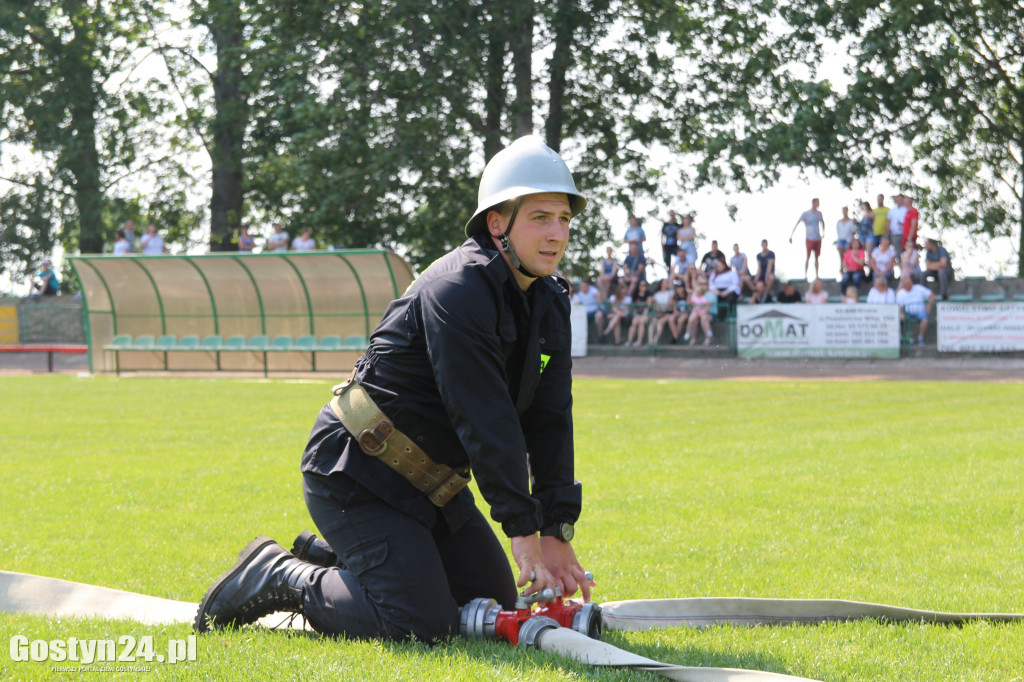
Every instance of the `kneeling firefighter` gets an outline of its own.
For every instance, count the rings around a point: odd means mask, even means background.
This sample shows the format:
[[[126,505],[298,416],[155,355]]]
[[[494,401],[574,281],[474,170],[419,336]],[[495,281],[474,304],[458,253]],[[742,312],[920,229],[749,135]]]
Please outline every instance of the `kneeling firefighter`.
[[[301,612],[314,629],[324,634],[401,639],[411,636],[429,642],[459,631],[459,607],[476,598],[494,598],[506,609],[514,608],[519,586],[529,595],[550,588],[571,597],[578,589],[589,602],[591,585],[570,543],[581,506],[581,488],[574,478],[569,307],[566,282],[554,275],[568,243],[570,221],[586,206],[564,161],[536,136],[522,137],[490,159],[480,181],[477,210],[465,227],[467,241],[432,264],[386,312],[349,380],[334,389],[335,397],[318,415],[302,459],[304,497],[312,518],[329,547],[318,540],[329,568],[304,560],[313,535],[300,536],[293,553],[264,536],[251,542],[204,596],[195,621],[196,630],[248,623],[274,611]],[[515,580],[502,547],[466,488],[471,472],[510,545],[520,575]]]

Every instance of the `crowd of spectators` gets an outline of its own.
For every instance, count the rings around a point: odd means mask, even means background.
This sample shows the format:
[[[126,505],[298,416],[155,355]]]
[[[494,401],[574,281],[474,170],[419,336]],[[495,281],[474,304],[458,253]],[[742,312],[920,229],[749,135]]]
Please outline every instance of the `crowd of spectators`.
[[[816,276],[808,284],[776,281],[775,254],[764,239],[760,250],[751,261],[737,243],[732,245],[732,256],[726,256],[715,239],[699,260],[693,217],[670,210],[660,230],[661,259],[667,275],[657,280],[650,276],[658,264],[645,252],[646,234],[640,220],[631,214],[623,239],[628,251],[621,263],[610,245],[597,270],[596,287],[588,277],[574,293],[574,301],[584,305],[601,342],[635,346],[674,343],[696,344],[702,331],[705,345],[713,338],[712,321],[724,321],[730,308],[738,304],[791,303],[825,304],[894,303],[900,305],[902,319],[919,323],[919,341],[926,333],[936,294],[922,284],[928,279],[935,279],[938,297],[946,301],[953,274],[949,252],[933,239],[925,240],[923,266],[918,241],[920,215],[911,198],[901,193],[893,197],[894,207],[886,207],[883,194],[877,196],[877,207],[862,201],[856,220],[845,206],[836,225],[836,248],[840,259],[839,298],[831,299],[819,272],[819,259],[826,226],[818,198],[798,219],[789,238],[802,223],[805,228],[805,280],[813,254]]]

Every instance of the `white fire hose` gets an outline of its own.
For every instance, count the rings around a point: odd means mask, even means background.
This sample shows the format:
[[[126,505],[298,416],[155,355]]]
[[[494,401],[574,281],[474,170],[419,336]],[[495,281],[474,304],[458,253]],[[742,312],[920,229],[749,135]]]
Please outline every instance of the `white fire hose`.
[[[662,627],[703,627],[722,624],[745,626],[768,624],[807,624],[868,618],[892,622],[916,622],[958,624],[973,620],[1004,621],[1024,621],[1024,614],[992,613],[945,613],[842,600],[763,599],[747,598],[692,598],[606,602],[600,606],[604,628],[623,630],[643,630]],[[193,622],[197,604],[51,578],[0,570],[0,611],[50,616],[121,618],[152,625]],[[774,673],[734,669],[678,666],[645,658],[591,638],[570,628],[561,627],[553,620],[538,618],[519,642],[592,665],[634,669],[654,672],[668,679],[686,682],[766,682],[808,679]],[[305,621],[297,623],[283,614],[274,614],[258,621],[265,627],[302,627]]]

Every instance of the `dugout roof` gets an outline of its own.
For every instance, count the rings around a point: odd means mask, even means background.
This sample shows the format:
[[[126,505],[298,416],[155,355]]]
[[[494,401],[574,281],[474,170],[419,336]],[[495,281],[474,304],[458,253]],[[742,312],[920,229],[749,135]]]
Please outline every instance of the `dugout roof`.
[[[103,349],[118,335],[187,336],[302,337],[369,336],[389,303],[403,292],[413,279],[412,267],[403,257],[386,250],[342,250],[334,251],[251,254],[232,253],[172,256],[77,256],[69,259],[82,290],[87,322],[87,338],[90,348],[90,369],[106,372]],[[206,369],[208,364],[200,354],[176,354],[174,369]],[[167,358],[153,358],[153,369],[163,368]]]

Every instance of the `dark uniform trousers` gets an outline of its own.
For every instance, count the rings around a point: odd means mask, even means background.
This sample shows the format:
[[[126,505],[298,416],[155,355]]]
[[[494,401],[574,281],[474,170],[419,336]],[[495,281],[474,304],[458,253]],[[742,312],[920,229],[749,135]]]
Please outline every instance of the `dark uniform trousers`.
[[[500,542],[479,510],[473,506],[456,532],[450,532],[442,514],[438,514],[432,528],[381,500],[341,472],[325,476],[307,472],[303,476],[304,497],[311,516],[321,534],[339,556],[339,567],[317,572],[305,586],[303,614],[318,633],[399,640],[413,637],[430,643],[459,631],[459,608],[475,597],[494,598],[507,609],[514,608],[516,589],[510,565]]]

